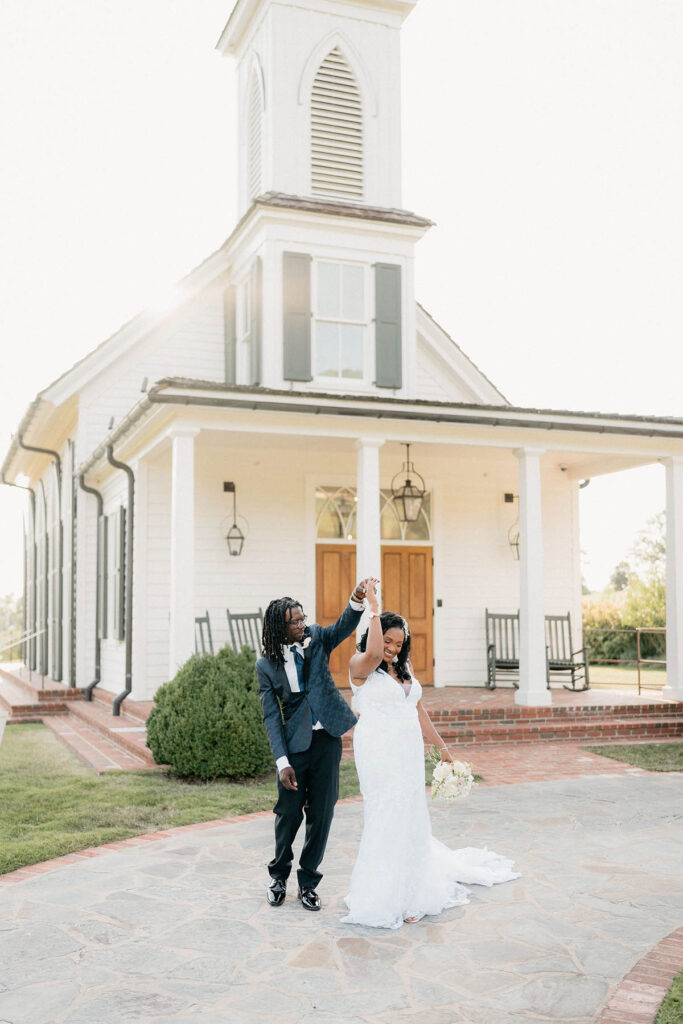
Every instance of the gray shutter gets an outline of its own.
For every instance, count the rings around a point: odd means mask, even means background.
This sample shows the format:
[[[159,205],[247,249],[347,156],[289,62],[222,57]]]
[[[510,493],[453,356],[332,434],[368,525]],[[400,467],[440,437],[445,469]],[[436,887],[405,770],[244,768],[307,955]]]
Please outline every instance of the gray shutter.
[[[48,646],[49,638],[48,633],[49,617],[49,566],[50,552],[49,535],[45,526],[42,541],[43,552],[41,582],[41,628],[40,665],[39,670],[41,675],[46,676],[48,672]]]
[[[249,289],[250,303],[249,315],[250,325],[250,354],[249,377],[248,384],[257,385],[261,384],[262,364],[262,263],[260,256],[256,256],[252,264],[250,272],[250,285]]]
[[[107,635],[108,609],[107,577],[108,559],[108,518],[102,514],[98,519],[97,530],[97,586],[98,590],[97,599],[97,634],[100,639],[105,639]]]
[[[377,386],[396,389],[402,387],[402,335],[401,312],[401,265],[378,263],[375,267],[375,321],[376,377],[375,382]]]
[[[122,505],[119,509],[117,518],[115,542],[115,584],[114,599],[115,603],[114,630],[115,637],[120,641],[125,640],[125,566],[126,550],[125,546],[126,534],[126,510]]]
[[[310,381],[312,377],[311,370],[311,257],[307,254],[284,252],[283,257],[283,375],[286,380]]]
[[[225,384],[236,384],[236,289],[234,285],[230,285],[224,289],[223,299],[224,321],[225,380]]]
[[[50,675],[56,681],[58,677],[59,647],[59,631],[60,625],[58,617],[59,599],[59,574],[58,565],[59,549],[58,536],[59,524],[53,523],[50,547],[48,596],[49,622]]]

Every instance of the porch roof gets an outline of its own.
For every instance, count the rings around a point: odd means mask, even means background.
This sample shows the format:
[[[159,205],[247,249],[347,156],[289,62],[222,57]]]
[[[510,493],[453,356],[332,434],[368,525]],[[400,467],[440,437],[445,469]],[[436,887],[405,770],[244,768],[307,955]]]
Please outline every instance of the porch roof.
[[[228,409],[323,416],[363,418],[387,423],[420,422],[436,425],[462,425],[535,430],[566,434],[633,437],[647,443],[640,462],[655,461],[662,454],[656,442],[680,440],[683,453],[683,420],[674,418],[543,409],[397,398],[372,395],[363,396],[266,388],[184,378],[167,378],[156,382],[147,393],[78,467],[78,473],[86,473],[105,456],[106,448],[126,438],[153,413],[162,409]]]

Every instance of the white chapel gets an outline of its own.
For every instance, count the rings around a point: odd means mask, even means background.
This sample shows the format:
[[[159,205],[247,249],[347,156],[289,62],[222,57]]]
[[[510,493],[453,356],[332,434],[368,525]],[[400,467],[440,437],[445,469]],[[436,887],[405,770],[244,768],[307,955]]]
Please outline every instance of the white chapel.
[[[381,576],[383,607],[403,613],[412,627],[414,671],[426,686],[485,686],[488,678],[485,612],[519,613],[519,704],[547,705],[546,616],[571,614],[576,648],[581,646],[579,486],[587,478],[661,461],[667,476],[669,690],[683,698],[683,421],[514,407],[420,304],[414,288],[414,265],[431,220],[401,207],[400,33],[418,0],[238,0],[217,43],[238,77],[239,218],[226,240],[178,285],[181,303],[166,315],[141,313],[38,394],[22,419],[2,467],[2,482],[27,489],[25,662],[30,670],[74,688],[95,687],[114,695],[114,714],[125,699],[149,700],[197,648],[197,619],[209,620],[214,649],[230,641],[227,613],[256,612],[284,593],[300,599],[309,618],[327,624],[339,615],[358,575]],[[395,493],[409,479],[418,492],[412,516],[405,516]],[[337,651],[331,668],[343,687],[353,639]]]

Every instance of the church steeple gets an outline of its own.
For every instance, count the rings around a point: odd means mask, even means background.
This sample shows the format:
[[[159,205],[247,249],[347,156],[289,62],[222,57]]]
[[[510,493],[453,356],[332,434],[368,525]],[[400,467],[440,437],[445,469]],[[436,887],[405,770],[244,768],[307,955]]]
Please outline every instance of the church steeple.
[[[239,78],[239,223],[230,240],[231,265],[225,295],[226,382],[238,384],[342,393],[411,395],[415,389],[416,311],[414,296],[414,246],[431,222],[401,210],[400,69],[400,25],[418,0],[238,0],[217,47],[236,58]]]
[[[237,59],[239,80],[239,207],[242,214],[259,193],[269,192],[352,201],[375,206],[399,208],[401,204],[400,97],[400,26],[418,0],[343,0],[332,5],[321,0],[238,0],[216,48]]]

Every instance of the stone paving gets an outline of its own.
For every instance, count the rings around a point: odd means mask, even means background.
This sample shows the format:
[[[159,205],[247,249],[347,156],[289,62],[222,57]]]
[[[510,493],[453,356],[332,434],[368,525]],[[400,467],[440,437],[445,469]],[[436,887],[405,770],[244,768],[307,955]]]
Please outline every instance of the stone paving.
[[[470,799],[452,808],[433,808],[434,833],[450,845],[487,845],[514,858],[523,878],[489,890],[471,886],[472,902],[394,933],[342,924],[343,899],[361,831],[362,803],[339,805],[324,866],[323,912],[310,915],[292,897],[275,911],[265,904],[265,863],[272,849],[272,821],[269,816],[186,832],[46,872],[0,890],[0,1024],[257,1024],[571,1024],[597,1023],[606,1000],[645,953],[683,923],[683,860],[681,856],[681,774],[613,775],[478,788]]]

